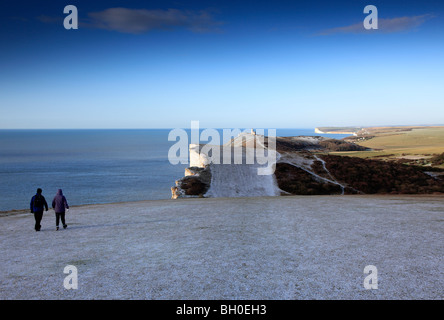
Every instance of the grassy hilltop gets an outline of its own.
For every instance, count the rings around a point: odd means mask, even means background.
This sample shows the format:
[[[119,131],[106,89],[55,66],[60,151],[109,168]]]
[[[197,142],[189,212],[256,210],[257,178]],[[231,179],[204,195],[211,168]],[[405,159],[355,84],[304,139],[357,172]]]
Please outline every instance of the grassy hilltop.
[[[404,163],[444,168],[444,161],[439,160],[444,151],[444,126],[417,126],[403,127],[379,127],[363,128],[357,132],[357,135],[345,138],[344,141],[353,142],[358,145],[373,149],[369,151],[330,152],[330,154],[337,155],[345,155],[363,158],[385,160],[392,160]]]

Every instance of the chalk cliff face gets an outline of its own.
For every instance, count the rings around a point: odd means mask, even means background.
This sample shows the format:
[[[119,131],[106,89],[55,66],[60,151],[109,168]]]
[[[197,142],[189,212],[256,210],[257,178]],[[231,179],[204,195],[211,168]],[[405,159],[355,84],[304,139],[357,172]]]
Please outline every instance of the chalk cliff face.
[[[182,178],[176,181],[176,186],[171,188],[172,194],[172,198],[176,199],[180,197],[193,196],[198,196],[203,197],[207,192],[210,186],[211,182],[211,177],[210,166],[204,167],[192,167],[185,169],[185,177]]]
[[[365,148],[345,141],[320,137],[276,137],[275,144],[270,145],[265,136],[243,133],[222,146],[190,145],[190,168],[185,169],[185,177],[176,181],[176,186],[171,188],[173,199],[184,197],[232,197],[298,195],[377,193],[423,193],[444,192],[444,181],[438,178],[434,178],[414,168],[394,163],[388,163],[349,157],[325,155],[329,151],[354,151],[365,150]],[[270,156],[267,163],[258,159],[250,160],[258,152]],[[227,148],[232,151],[227,157]],[[269,171],[272,174],[262,174]]]
[[[190,168],[185,169],[185,177],[176,181],[176,186],[171,188],[173,199],[192,196],[209,197],[232,197],[255,196],[278,196],[283,192],[278,188],[275,174],[263,174],[274,170],[276,163],[276,156],[271,156],[275,150],[271,151],[264,145],[263,136],[244,133],[222,146],[190,145]],[[258,154],[263,157],[258,159]],[[269,160],[265,163],[264,159]]]

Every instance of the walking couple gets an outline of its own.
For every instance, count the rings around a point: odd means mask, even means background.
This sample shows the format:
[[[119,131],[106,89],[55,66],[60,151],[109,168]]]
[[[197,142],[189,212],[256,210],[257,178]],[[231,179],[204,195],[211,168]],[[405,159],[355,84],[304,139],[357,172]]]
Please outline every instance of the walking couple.
[[[34,213],[35,221],[35,230],[40,232],[41,226],[40,224],[42,219],[44,210],[48,211],[48,205],[45,198],[42,194],[42,189],[38,187],[36,195],[32,197],[30,205],[31,213]],[[67,225],[65,221],[65,209],[69,209],[67,201],[63,194],[62,189],[58,189],[57,193],[52,202],[52,206],[55,212],[56,218],[56,230],[59,230],[59,221],[61,220],[64,229],[66,229]]]

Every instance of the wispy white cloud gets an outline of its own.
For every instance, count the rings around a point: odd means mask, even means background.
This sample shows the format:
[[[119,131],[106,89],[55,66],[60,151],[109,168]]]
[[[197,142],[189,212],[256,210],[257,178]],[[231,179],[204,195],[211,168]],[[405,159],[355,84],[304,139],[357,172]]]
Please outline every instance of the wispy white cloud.
[[[194,32],[206,32],[217,31],[217,27],[223,23],[215,21],[209,12],[203,10],[198,12],[177,9],[157,10],[118,8],[110,8],[102,11],[88,13],[89,20],[84,23],[86,26],[124,33],[129,33],[136,34],[145,33],[154,30],[174,30],[178,28],[184,28]]]
[[[391,33],[402,32],[412,30],[421,25],[428,20],[435,17],[434,15],[430,14],[426,14],[422,15],[414,16],[409,16],[393,18],[378,18],[378,29],[373,29],[369,30],[365,29],[362,22],[347,26],[341,27],[332,28],[321,31],[318,35],[327,35],[338,34],[342,33],[345,34],[350,33],[354,34],[371,33],[377,32],[384,33]]]

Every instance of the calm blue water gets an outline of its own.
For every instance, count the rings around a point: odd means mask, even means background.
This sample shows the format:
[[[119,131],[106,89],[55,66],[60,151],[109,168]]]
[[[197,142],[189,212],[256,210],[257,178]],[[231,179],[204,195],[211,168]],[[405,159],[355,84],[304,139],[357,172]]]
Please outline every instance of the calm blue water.
[[[171,195],[170,187],[175,185],[174,181],[184,176],[185,165],[171,165],[168,160],[168,150],[176,141],[168,141],[169,129],[148,129],[146,130],[0,130],[0,211],[29,208],[30,199],[38,187],[43,188],[43,194],[49,202],[59,188],[63,189],[70,205],[90,204],[159,199],[170,199]],[[277,129],[277,136],[315,135],[314,129]],[[347,135],[322,135],[340,139]]]

